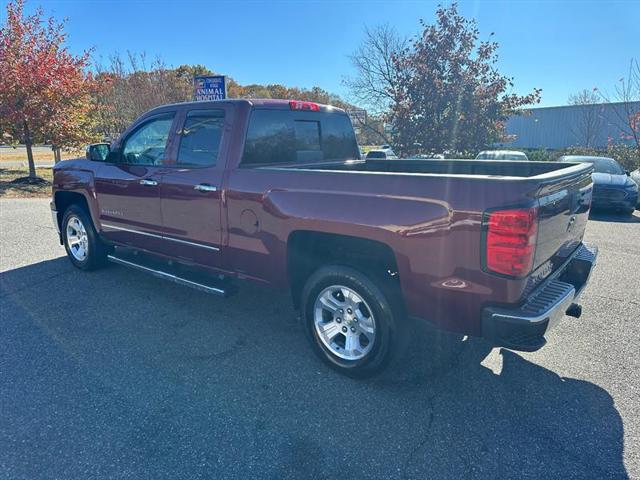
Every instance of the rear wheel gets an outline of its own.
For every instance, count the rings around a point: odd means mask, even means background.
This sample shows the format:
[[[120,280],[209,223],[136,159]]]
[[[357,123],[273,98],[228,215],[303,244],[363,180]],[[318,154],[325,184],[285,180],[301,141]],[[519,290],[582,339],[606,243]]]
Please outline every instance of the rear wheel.
[[[407,326],[400,307],[389,292],[385,293],[384,286],[352,268],[335,265],[321,268],[312,275],[307,282],[303,291],[302,305],[306,330],[314,350],[325,362],[338,371],[353,376],[370,376],[380,371],[388,365],[392,359],[400,358],[407,342]]]
[[[108,247],[101,241],[89,216],[83,208],[77,205],[72,205],[65,211],[62,223],[62,232],[65,248],[68,256],[73,265],[82,270],[93,270],[105,264],[108,251]]]

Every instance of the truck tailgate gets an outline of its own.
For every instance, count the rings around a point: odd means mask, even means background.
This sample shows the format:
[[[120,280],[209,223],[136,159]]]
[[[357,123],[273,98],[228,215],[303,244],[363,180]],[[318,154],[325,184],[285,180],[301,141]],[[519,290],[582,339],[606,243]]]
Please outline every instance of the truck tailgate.
[[[591,169],[543,184],[539,190],[538,229],[537,245],[534,263],[534,270],[544,265],[544,270],[549,273],[557,268],[580,244],[584,235],[591,203],[592,188]]]

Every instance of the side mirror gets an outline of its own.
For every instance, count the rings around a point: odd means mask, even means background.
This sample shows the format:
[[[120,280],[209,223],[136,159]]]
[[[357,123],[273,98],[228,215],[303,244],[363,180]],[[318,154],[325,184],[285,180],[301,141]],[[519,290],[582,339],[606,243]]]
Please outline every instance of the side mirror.
[[[97,143],[88,145],[86,149],[86,159],[93,161],[105,161],[110,152],[110,145],[106,143]]]
[[[630,171],[629,170],[625,170],[626,175],[629,176],[630,176]]]

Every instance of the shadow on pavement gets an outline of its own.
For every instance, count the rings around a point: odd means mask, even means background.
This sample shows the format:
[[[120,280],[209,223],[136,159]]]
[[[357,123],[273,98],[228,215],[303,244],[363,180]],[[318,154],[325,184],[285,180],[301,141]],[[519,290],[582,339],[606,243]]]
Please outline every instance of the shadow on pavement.
[[[435,364],[420,337],[431,332],[419,327],[405,365],[385,377],[360,382],[337,375],[315,359],[296,320],[287,295],[243,284],[237,296],[224,300],[117,267],[86,274],[75,270],[62,258],[0,273],[0,307],[2,314],[0,341],[0,477],[31,478],[215,478],[628,478],[623,463],[623,424],[609,393],[591,382],[562,377],[507,350],[498,351],[481,341],[446,336],[447,345]],[[490,358],[493,368],[484,365]]]

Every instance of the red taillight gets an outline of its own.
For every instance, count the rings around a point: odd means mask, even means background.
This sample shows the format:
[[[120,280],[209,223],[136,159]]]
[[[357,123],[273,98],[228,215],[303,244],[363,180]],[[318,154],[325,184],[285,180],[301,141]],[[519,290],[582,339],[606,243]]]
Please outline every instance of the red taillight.
[[[515,209],[495,211],[489,213],[486,225],[487,230],[486,237],[486,267],[493,272],[514,276],[524,276],[531,272],[533,265],[536,244],[537,224],[537,209],[532,208],[528,209]]]
[[[316,103],[304,101],[294,101],[294,100],[289,102],[290,108],[292,110],[299,110],[316,111],[320,111],[320,106]]]

